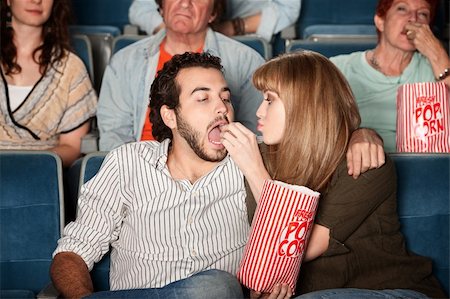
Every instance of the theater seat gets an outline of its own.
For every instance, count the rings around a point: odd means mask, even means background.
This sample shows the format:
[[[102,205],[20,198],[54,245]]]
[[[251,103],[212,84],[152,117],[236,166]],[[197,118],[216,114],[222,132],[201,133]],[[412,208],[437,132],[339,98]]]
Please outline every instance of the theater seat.
[[[107,152],[95,152],[87,155],[82,159],[80,178],[79,183],[80,181],[79,189],[86,182],[96,175],[102,164]],[[94,268],[91,272],[91,276],[93,283],[95,291],[102,291],[109,290],[109,268],[110,262],[109,253],[104,256],[100,262],[96,264]]]
[[[450,154],[395,153],[389,155],[395,162],[398,179],[398,212],[402,226],[401,228],[406,240],[407,248],[420,255],[430,257],[433,261],[433,271],[448,294],[449,290],[449,221],[449,204],[450,198],[449,179]]]
[[[233,36],[233,40],[234,39],[252,48],[258,52],[265,60],[269,60],[272,56],[272,46],[264,39],[260,37],[253,35],[244,35],[242,36]]]
[[[376,40],[368,39],[362,39],[341,38],[334,40],[317,41],[305,40],[298,40],[290,41],[286,49],[286,52],[292,52],[304,50],[308,50],[312,51],[317,52],[329,58],[338,55],[345,54],[349,54],[356,51],[364,51],[369,49],[373,49],[376,45]]]
[[[94,67],[92,47],[90,40],[88,36],[83,34],[75,34],[71,36],[71,44],[76,55],[81,58],[81,59],[85,65],[90,77],[92,82],[94,83]]]
[[[140,40],[147,37],[149,37],[145,35],[122,35],[115,37],[113,41],[112,52],[114,54],[125,47],[131,45],[131,44]]]
[[[50,282],[49,269],[52,259],[52,254],[60,237],[64,221],[63,211],[62,166],[60,158],[52,152],[46,151],[13,151],[1,150],[0,155],[0,285],[2,298],[15,297],[20,298],[29,297],[32,292],[35,296]]]

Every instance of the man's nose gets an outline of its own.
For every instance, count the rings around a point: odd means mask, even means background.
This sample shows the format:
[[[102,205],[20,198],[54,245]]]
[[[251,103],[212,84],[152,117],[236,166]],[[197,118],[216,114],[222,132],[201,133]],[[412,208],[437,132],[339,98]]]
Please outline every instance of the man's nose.
[[[218,98],[216,108],[216,112],[220,114],[227,114],[229,111],[229,107],[230,105],[222,99],[220,98]]]
[[[188,8],[190,5],[192,0],[180,0],[181,3],[180,3],[183,8]]]

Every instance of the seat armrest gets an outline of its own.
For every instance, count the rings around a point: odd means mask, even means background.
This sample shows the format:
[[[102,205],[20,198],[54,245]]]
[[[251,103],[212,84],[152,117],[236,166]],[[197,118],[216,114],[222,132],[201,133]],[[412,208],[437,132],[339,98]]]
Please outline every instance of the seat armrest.
[[[39,292],[36,298],[41,299],[58,299],[60,294],[53,285],[52,283],[49,283],[46,287]]]
[[[139,33],[139,27],[135,25],[129,24],[128,24],[124,26],[124,35],[138,35]]]

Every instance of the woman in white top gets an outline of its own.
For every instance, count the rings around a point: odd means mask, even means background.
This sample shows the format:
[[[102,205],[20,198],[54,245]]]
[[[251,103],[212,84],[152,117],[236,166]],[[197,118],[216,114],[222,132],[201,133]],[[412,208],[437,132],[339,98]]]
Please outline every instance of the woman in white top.
[[[80,155],[81,139],[89,130],[89,120],[95,115],[97,98],[84,65],[80,59],[70,51],[68,27],[69,5],[68,0],[1,0],[1,41],[0,120],[0,149],[16,149],[51,150],[60,156],[65,167],[70,166]]]

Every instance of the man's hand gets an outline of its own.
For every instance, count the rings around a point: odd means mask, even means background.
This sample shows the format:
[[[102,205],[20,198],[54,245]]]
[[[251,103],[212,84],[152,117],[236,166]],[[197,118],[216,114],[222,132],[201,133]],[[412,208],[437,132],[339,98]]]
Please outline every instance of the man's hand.
[[[383,147],[383,142],[380,136],[372,129],[361,128],[354,131],[350,140],[346,157],[347,159],[348,174],[352,176],[356,179],[362,173],[366,172],[367,170],[381,167],[385,162],[385,155]]]
[[[270,294],[266,293],[257,292],[253,290],[250,291],[250,298],[253,299],[282,299],[286,298],[287,299],[292,297],[292,292],[290,287],[286,284],[276,284],[273,291]]]

